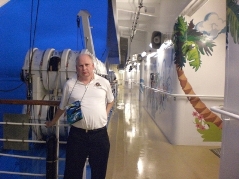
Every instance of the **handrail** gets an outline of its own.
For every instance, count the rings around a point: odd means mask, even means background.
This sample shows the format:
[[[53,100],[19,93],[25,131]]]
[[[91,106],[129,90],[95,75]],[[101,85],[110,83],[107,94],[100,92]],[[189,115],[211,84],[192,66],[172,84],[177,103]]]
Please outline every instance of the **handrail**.
[[[144,87],[145,88],[147,88],[155,91],[156,92],[157,92],[168,95],[170,97],[175,97],[173,98],[180,97],[196,97],[211,98],[217,98],[224,99],[224,96],[212,95],[200,95],[184,94],[173,94],[168,92],[164,90],[153,88],[150,87],[142,84],[143,83],[133,82],[132,83],[138,84]]]
[[[35,100],[27,100],[9,99],[0,99],[0,104],[5,104],[24,105],[42,105],[55,106],[59,106],[60,102],[61,101],[57,101]],[[46,174],[29,173],[17,172],[4,171],[0,170],[0,174],[8,174],[17,175],[36,176],[46,176]],[[0,125],[23,125],[45,126],[45,124],[33,123],[19,122],[21,123],[11,122],[0,122]],[[46,141],[30,140],[20,139],[22,140],[16,139],[0,139],[0,141],[15,142],[23,142],[42,143],[46,143]],[[70,124],[59,124],[59,120],[56,125],[56,134],[58,142],[57,149],[57,158],[59,158],[59,142],[60,144],[59,137],[59,126],[67,126]],[[20,156],[16,155],[0,153],[0,155],[4,156],[13,157],[18,157]],[[46,159],[47,158],[36,158],[32,156],[28,156],[24,157],[21,158],[37,159],[40,160]],[[57,164],[57,176],[60,176],[58,172],[58,161]],[[65,142],[60,142],[63,143]],[[63,160],[65,159],[60,159]]]
[[[222,115],[226,115],[226,116],[234,118],[238,120],[239,120],[239,115],[233,113],[223,110],[223,106],[214,106],[210,108],[211,110],[218,113]]]
[[[59,106],[60,102],[61,101],[56,101],[36,100],[32,100],[4,99],[0,99],[0,105],[3,104],[25,105],[42,105],[55,106]],[[60,141],[59,138],[59,134],[60,132],[59,127],[62,126],[69,126],[69,124],[60,124],[58,120],[55,126],[56,128],[56,132],[55,130],[57,141],[57,155],[56,153],[57,159],[56,169],[57,177],[63,178],[62,177],[64,176],[59,174],[59,162],[57,161],[65,161],[65,158],[60,158],[59,155],[59,144],[65,144],[68,142],[64,141]],[[23,125],[34,126],[45,126],[45,124],[41,123],[36,123],[22,122],[16,123],[18,122],[0,122],[0,125],[20,125],[25,126]],[[8,174],[17,175],[36,176],[40,176],[45,177],[46,175],[47,174],[31,173],[16,172],[6,171],[0,170],[0,174]],[[46,141],[31,140],[19,139],[11,139],[7,138],[3,139],[0,138],[0,141],[15,142],[23,142],[42,143],[46,143]],[[0,156],[14,157],[19,158],[26,158],[38,160],[46,160],[46,158],[41,157],[27,156],[23,156],[11,154],[8,154],[0,153]]]
[[[23,142],[30,143],[28,142],[37,143],[47,143],[44,141],[33,140],[29,140],[21,139],[22,140],[16,139],[4,139],[0,138],[0,141],[13,142]]]
[[[12,104],[27,105],[44,105],[55,106],[59,106],[60,102],[61,101],[43,100],[27,100],[11,99],[0,99],[0,104]]]

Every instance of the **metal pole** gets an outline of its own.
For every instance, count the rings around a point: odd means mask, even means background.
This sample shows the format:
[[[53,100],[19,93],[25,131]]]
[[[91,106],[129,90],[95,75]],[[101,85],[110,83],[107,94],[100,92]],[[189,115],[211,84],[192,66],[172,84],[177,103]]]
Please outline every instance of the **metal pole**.
[[[144,99],[144,67],[145,63],[144,62],[144,58],[140,64],[140,81],[139,96],[139,101],[143,101]]]
[[[57,179],[57,161],[58,163],[57,158],[57,139],[55,135],[53,134],[51,135],[47,138],[47,151],[46,168],[46,179]]]

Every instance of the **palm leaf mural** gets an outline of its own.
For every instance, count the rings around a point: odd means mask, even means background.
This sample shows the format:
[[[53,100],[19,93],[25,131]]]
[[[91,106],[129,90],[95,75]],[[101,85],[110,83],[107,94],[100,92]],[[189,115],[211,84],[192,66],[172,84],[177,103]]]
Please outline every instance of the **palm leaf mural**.
[[[238,14],[239,10],[239,6],[237,4],[237,0],[227,0],[227,27],[229,27],[231,35],[234,41],[234,43],[239,43],[239,16]]]
[[[174,29],[174,41],[175,55],[174,62],[176,66],[177,73],[180,84],[185,94],[189,94],[196,95],[192,87],[188,81],[183,70],[186,62],[188,62],[191,67],[196,71],[199,69],[202,64],[201,58],[201,54],[204,55],[212,55],[213,49],[215,45],[213,41],[209,40],[205,41],[207,37],[203,35],[203,33],[197,31],[194,27],[193,20],[191,20],[188,26],[183,16],[179,16],[175,24]],[[214,128],[221,129],[222,127],[222,122],[221,118],[207,108],[207,106],[203,103],[199,97],[189,97],[188,99],[192,105],[195,110],[204,118],[205,124],[207,124],[210,130],[204,131],[208,133],[210,131],[215,133]],[[200,130],[200,133],[204,132]],[[203,136],[209,136],[208,134]],[[205,139],[206,141],[211,139]],[[213,125],[213,130],[211,129]]]
[[[174,27],[174,37],[175,53],[175,57],[174,61],[176,65],[182,69],[185,65],[187,59],[188,60],[191,67],[192,66],[196,71],[200,68],[201,62],[200,53],[204,55],[205,55],[205,53],[208,55],[212,55],[213,48],[215,45],[213,41],[211,40],[206,39],[207,37],[203,35],[203,33],[196,31],[194,27],[193,20],[191,20],[188,26],[183,16],[179,16],[177,22]]]

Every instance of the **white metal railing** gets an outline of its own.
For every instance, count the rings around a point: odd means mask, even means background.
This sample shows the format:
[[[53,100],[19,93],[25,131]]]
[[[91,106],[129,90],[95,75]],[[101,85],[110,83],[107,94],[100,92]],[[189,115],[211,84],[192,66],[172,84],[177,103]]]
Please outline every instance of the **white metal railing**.
[[[57,160],[56,167],[57,178],[63,178],[63,175],[59,175],[59,161],[65,161],[65,158],[59,158],[59,144],[65,144],[68,142],[66,141],[59,141],[60,133],[60,127],[63,126],[61,127],[69,126],[69,124],[59,124],[60,121],[58,120],[56,125],[56,129],[55,134],[56,132],[57,146],[57,152],[56,156]],[[1,153],[0,152],[0,156],[12,157],[17,158],[23,158],[37,160],[46,160],[46,157],[25,156],[21,155],[9,154]],[[16,172],[4,171],[0,170],[0,175],[1,173],[4,174],[21,175],[30,176],[39,176],[44,177],[47,175],[45,174],[30,173]],[[46,143],[46,141],[31,140],[27,140],[21,139],[23,140],[15,139],[8,139],[0,138],[0,141],[14,142],[39,143]],[[0,125],[23,125],[39,126],[45,126],[45,124],[33,123],[27,123],[5,122],[0,122]],[[84,174],[83,178],[86,178],[86,167],[84,170]],[[109,115],[109,119],[112,114],[113,109],[112,109]],[[86,162],[86,166],[87,164],[89,162]]]
[[[216,99],[214,98],[220,99],[224,99],[224,96],[216,95],[200,95],[184,94],[176,94],[170,93],[162,89],[160,89],[152,88],[141,83],[131,81],[133,82],[130,83],[134,83],[136,84],[144,87],[145,88],[153,90],[155,92],[159,92],[159,93],[167,95],[167,96],[176,98],[177,97],[198,97],[210,99]]]
[[[30,140],[23,140],[25,139],[20,140],[16,139],[10,139],[6,138],[8,139],[2,139],[4,138],[1,139],[0,137],[0,141],[13,142],[24,142],[29,143],[27,142],[38,143],[47,143],[44,141]]]
[[[220,114],[223,115],[233,118],[239,120],[239,115],[233,113],[223,110],[223,106],[214,106],[210,108],[211,110]]]
[[[0,104],[10,104],[31,105],[48,105],[57,106],[59,105],[59,101],[54,101],[34,100],[10,100],[0,99]],[[66,141],[59,141],[60,135],[60,127],[65,127],[70,125],[68,124],[60,124],[60,120],[58,120],[55,126],[56,128],[55,133],[57,141],[57,147],[56,160],[57,160],[56,164],[56,168],[57,178],[62,177],[63,177],[63,175],[59,175],[59,161],[65,161],[65,158],[59,158],[59,144],[65,144],[68,142]],[[10,154],[0,153],[0,156],[12,157],[17,158],[25,158],[35,160],[47,160],[47,158],[45,157],[26,156],[22,155],[18,155]],[[19,140],[19,139],[0,138],[0,141],[12,142],[16,142],[37,143],[46,143],[46,141],[32,140],[27,140],[23,139]],[[0,125],[9,125],[30,126],[45,126],[45,124],[35,123],[29,123],[21,122],[23,123],[9,122],[0,122]],[[1,171],[0,169],[0,174],[8,174],[17,175],[36,176],[40,176],[45,177],[46,175],[47,174],[27,173],[19,172]],[[117,84],[114,88],[115,89],[113,92],[115,99],[117,95],[117,86],[118,88]],[[86,178],[86,166],[89,162],[87,161],[84,169],[83,178]],[[112,108],[108,117],[108,122],[112,114],[113,108]]]
[[[65,144],[68,142],[64,141],[59,141],[60,133],[59,127],[62,126],[69,126],[69,124],[59,124],[59,120],[56,125],[56,129],[57,147],[57,155],[56,153],[57,161],[58,161],[56,165],[57,176],[59,177],[63,177],[63,176],[58,174],[59,170],[59,161],[63,161],[66,159],[64,158],[59,158],[59,144]],[[42,157],[28,156],[18,155],[10,154],[0,153],[0,156],[12,157],[17,158],[23,158],[37,160],[46,160],[46,157]],[[16,172],[4,171],[0,170],[0,173],[5,174],[19,175],[32,176],[40,176],[44,177],[47,175],[45,174],[30,173]],[[46,143],[46,141],[33,140],[29,140],[21,139],[23,140],[15,139],[8,139],[0,138],[0,141],[14,142],[39,143]],[[0,122],[0,125],[20,125],[27,126],[25,125],[40,126],[45,126],[45,124],[33,123],[25,123],[5,122]]]

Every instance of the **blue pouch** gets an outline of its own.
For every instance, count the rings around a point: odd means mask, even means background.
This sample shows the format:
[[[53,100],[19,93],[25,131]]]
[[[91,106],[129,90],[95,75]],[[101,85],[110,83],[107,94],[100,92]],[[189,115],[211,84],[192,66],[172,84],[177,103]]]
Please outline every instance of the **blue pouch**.
[[[83,115],[81,109],[81,103],[80,101],[76,101],[74,102],[68,106],[66,110],[67,116],[67,122],[70,124],[72,124],[82,119],[83,119]]]

